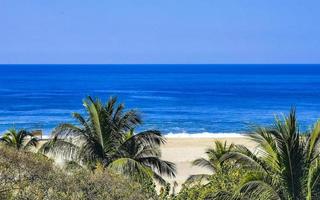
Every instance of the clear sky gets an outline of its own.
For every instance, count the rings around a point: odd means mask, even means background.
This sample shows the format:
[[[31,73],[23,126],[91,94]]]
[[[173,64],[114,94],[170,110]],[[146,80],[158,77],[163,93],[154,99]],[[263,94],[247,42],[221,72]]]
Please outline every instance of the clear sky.
[[[190,63],[320,63],[320,0],[0,0],[0,63]]]

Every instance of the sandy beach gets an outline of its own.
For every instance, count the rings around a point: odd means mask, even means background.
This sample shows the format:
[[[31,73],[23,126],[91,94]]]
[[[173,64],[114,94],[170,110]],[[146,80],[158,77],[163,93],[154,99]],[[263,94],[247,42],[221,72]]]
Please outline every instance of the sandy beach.
[[[205,136],[195,136],[179,135],[179,134],[175,136],[171,135],[168,137],[166,137],[166,143],[161,148],[162,156],[160,157],[164,160],[170,161],[176,164],[177,169],[177,173],[175,178],[168,178],[164,177],[172,186],[175,181],[179,184],[176,188],[176,192],[180,191],[182,185],[190,175],[195,174],[202,174],[211,173],[207,169],[191,165],[192,161],[198,158],[202,157],[206,158],[205,152],[207,148],[212,148],[215,140],[223,141],[227,141],[229,145],[232,143],[237,144],[244,145],[252,150],[255,148],[255,143],[249,140],[246,136],[238,134],[227,134],[229,135],[221,134],[217,134]],[[59,158],[55,161],[58,163],[63,162]],[[156,188],[160,189],[159,184]],[[44,139],[40,144],[41,144],[46,140]]]
[[[162,148],[162,159],[170,161],[175,163],[177,167],[177,174],[176,178],[167,180],[172,184],[175,180],[178,184],[177,190],[180,190],[182,184],[189,176],[193,174],[208,173],[206,169],[198,167],[192,166],[191,163],[194,160],[200,157],[206,157],[205,153],[206,149],[212,147],[215,140],[226,141],[229,143],[239,144],[244,145],[251,149],[255,148],[255,144],[244,136],[229,136],[225,137],[217,137],[213,138],[213,137],[208,138],[192,137],[168,137],[167,142]]]

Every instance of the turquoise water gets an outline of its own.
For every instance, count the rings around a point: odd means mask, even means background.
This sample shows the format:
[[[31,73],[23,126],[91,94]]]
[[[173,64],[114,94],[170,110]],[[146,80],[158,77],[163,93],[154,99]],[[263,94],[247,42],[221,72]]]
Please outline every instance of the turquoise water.
[[[127,107],[139,109],[144,119],[144,123],[141,129],[153,128],[158,129],[165,133],[230,133],[247,131],[250,124],[269,124],[273,119],[275,114],[287,113],[291,106],[296,106],[302,130],[307,128],[320,117],[320,65],[0,65],[0,132],[12,127],[18,127],[42,129],[47,133],[58,124],[64,122],[74,122],[71,116],[71,112],[83,112],[82,105],[82,99],[88,95],[96,96],[105,101],[111,95],[117,95],[120,101],[124,101]]]

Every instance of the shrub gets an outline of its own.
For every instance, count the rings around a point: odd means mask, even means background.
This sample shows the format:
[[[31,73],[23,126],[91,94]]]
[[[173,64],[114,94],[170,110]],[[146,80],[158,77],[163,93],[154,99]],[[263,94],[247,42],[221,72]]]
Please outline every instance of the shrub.
[[[209,177],[206,185],[201,182],[195,182],[191,184],[185,183],[182,188],[180,192],[172,199],[175,200],[207,200],[212,199],[218,193],[229,193],[237,190],[238,185],[246,174],[247,170],[243,168],[237,166],[232,163],[226,164],[225,162],[224,166],[224,170],[218,171],[214,174]]]
[[[36,200],[44,199],[49,200],[80,200],[95,199],[112,200],[116,199],[131,200],[155,199],[152,187],[142,186],[119,175],[111,173],[106,170],[92,172],[83,169],[71,171],[66,171],[54,166],[51,160],[42,155],[28,152],[13,150],[15,149],[0,147],[0,199],[8,199],[25,200],[29,199]]]

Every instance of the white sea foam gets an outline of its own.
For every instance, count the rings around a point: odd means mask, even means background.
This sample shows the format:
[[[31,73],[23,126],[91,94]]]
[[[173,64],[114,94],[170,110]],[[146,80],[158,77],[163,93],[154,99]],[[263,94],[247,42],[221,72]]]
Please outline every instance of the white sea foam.
[[[171,133],[165,134],[165,137],[170,138],[238,138],[246,136],[243,134],[245,133],[213,133],[209,132],[195,133],[189,133],[183,132],[181,133]]]
[[[241,133],[214,133],[205,132],[201,133],[171,133],[165,134],[163,135],[167,138],[240,138],[245,137],[245,135]],[[43,130],[43,139],[47,139],[50,138],[51,132],[53,130]]]
[[[50,135],[51,134],[46,134],[42,135],[42,138],[40,138],[46,140],[51,138]]]

